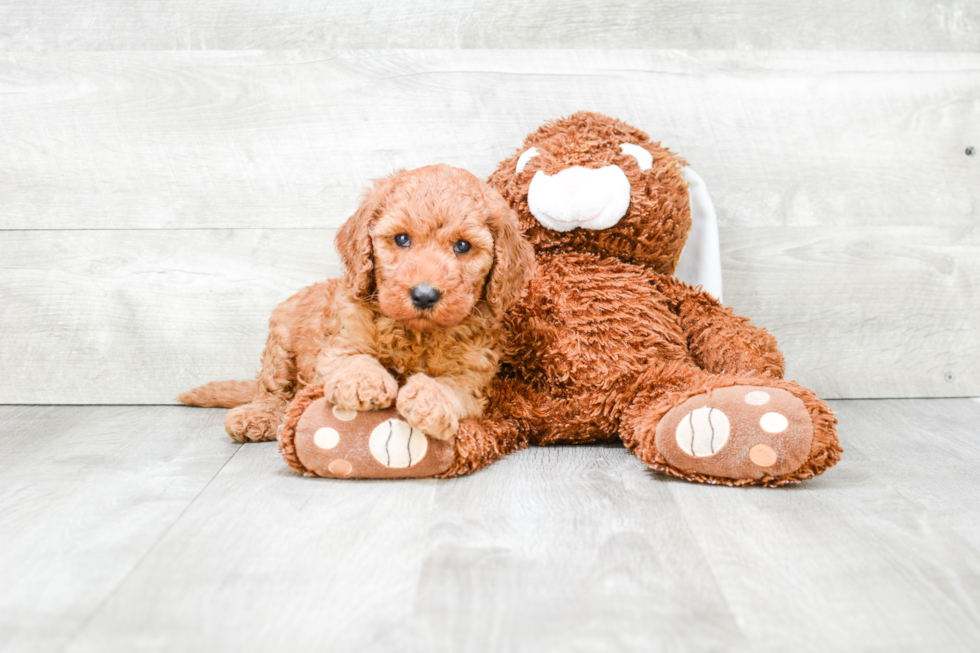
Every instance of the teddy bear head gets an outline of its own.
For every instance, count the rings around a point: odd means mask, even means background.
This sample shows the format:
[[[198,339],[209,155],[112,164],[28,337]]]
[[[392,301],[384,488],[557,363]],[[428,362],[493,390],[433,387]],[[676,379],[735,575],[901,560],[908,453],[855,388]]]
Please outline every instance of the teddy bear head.
[[[685,243],[691,224],[687,185],[680,171],[685,162],[658,143],[651,142],[647,134],[619,120],[598,113],[581,112],[547,123],[526,137],[522,148],[501,163],[488,180],[504,196],[519,215],[524,232],[537,252],[560,249],[587,252],[603,257],[613,257],[667,274],[673,273]]]

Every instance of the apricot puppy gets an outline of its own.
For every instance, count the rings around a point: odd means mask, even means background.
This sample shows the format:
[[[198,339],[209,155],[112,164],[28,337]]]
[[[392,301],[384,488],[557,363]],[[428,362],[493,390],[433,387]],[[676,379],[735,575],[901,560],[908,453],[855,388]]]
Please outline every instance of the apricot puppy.
[[[452,438],[462,419],[481,417],[484,408],[486,387],[496,373],[503,341],[500,317],[518,301],[533,270],[533,251],[521,235],[517,216],[496,190],[466,171],[442,164],[394,174],[373,184],[361,204],[336,235],[336,245],[345,268],[345,276],[305,288],[274,309],[260,373],[255,381],[211,382],[178,397],[187,405],[231,407],[225,421],[226,431],[239,442],[273,440],[290,400],[305,386],[323,383],[325,398],[341,410],[361,411],[395,406],[411,426],[437,439]]]

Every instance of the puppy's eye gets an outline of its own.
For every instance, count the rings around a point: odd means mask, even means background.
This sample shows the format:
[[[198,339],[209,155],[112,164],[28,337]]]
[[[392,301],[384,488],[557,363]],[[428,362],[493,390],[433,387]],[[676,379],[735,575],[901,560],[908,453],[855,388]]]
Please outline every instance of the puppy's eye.
[[[471,244],[464,240],[460,240],[455,243],[453,250],[458,254],[464,254],[471,250]]]
[[[394,241],[398,247],[406,247],[410,246],[411,242],[410,238],[408,234],[402,233],[394,236]]]

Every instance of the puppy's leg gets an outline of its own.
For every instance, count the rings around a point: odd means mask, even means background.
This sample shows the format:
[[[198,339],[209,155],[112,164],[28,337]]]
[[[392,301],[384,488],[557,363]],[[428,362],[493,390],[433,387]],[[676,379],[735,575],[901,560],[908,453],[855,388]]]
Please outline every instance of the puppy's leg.
[[[383,409],[391,406],[398,395],[398,385],[396,380],[373,356],[366,354],[340,354],[327,350],[320,354],[317,366],[318,380],[322,380],[324,388],[323,395],[328,401],[344,410],[362,411]]]
[[[460,425],[460,420],[468,416],[463,403],[469,398],[444,380],[438,380],[423,374],[416,374],[409,378],[406,384],[398,394],[397,408],[411,426],[420,430],[430,436],[444,441],[455,435]],[[481,411],[469,411],[477,413],[473,416],[479,416]]]
[[[398,394],[397,407],[399,411],[412,426],[435,438],[445,440],[451,438],[460,427],[460,421],[466,419],[477,419],[482,417],[486,403],[485,392],[493,373],[470,372],[465,374],[431,377],[422,373],[411,376]]]
[[[273,328],[270,332],[263,355],[262,368],[258,377],[258,387],[252,402],[230,410],[225,419],[225,428],[229,435],[236,440],[243,442],[249,441],[254,442],[274,440],[288,404],[297,388],[295,361],[287,346],[289,332],[282,326]]]

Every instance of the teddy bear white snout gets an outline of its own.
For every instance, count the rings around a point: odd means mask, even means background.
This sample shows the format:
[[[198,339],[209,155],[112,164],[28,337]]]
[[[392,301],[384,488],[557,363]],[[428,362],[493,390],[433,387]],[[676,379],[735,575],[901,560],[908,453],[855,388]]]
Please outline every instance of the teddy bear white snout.
[[[555,175],[548,175],[539,170],[534,175],[528,189],[528,205],[531,213],[543,226],[556,231],[564,232],[580,227],[592,230],[600,230],[614,226],[627,212],[630,202],[630,182],[623,170],[617,165],[609,165],[599,168],[586,168],[578,166],[565,169]]]

